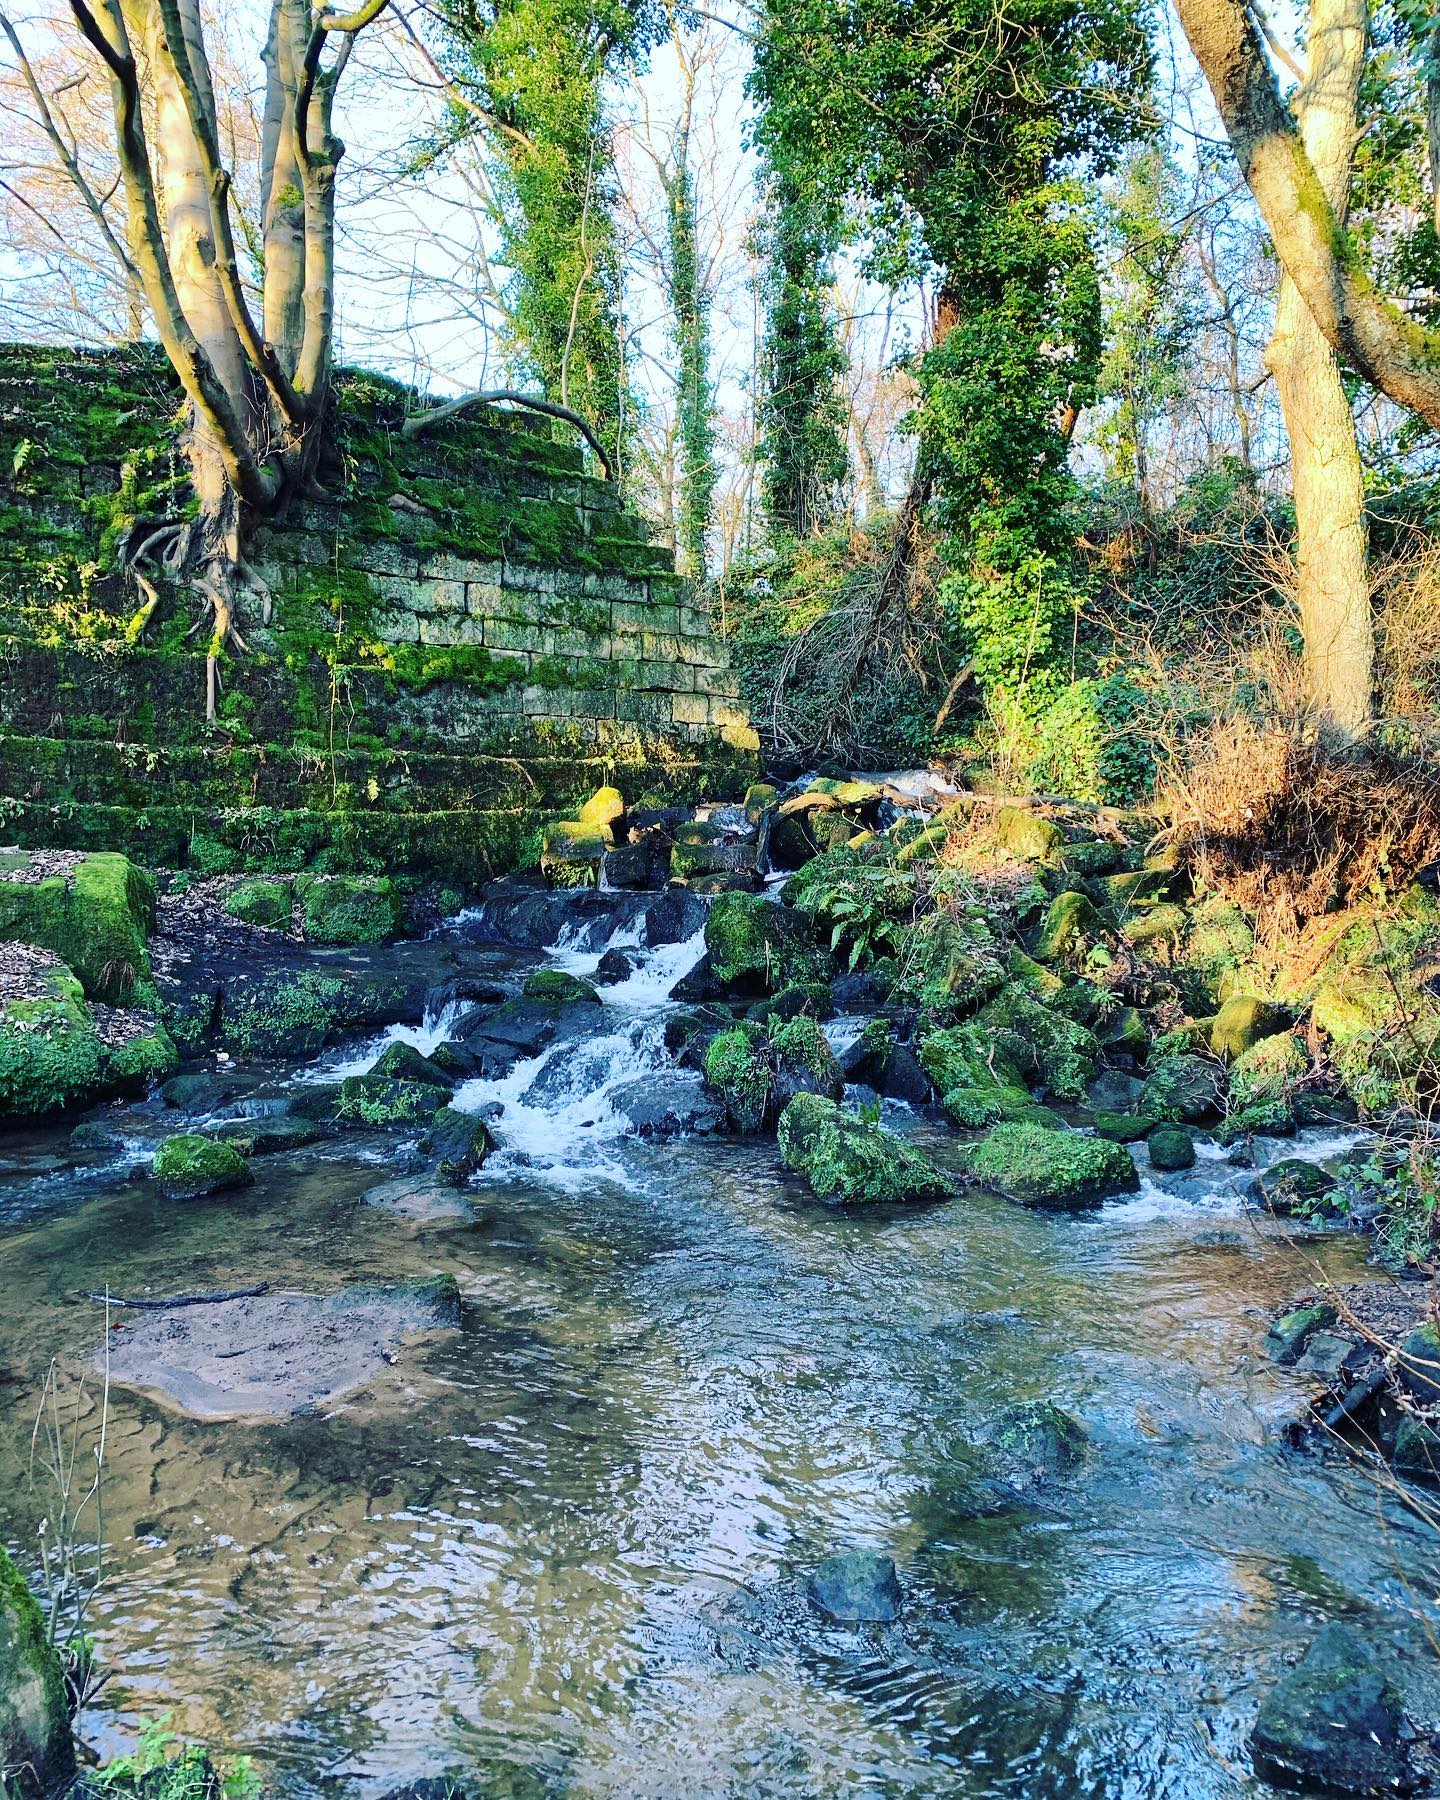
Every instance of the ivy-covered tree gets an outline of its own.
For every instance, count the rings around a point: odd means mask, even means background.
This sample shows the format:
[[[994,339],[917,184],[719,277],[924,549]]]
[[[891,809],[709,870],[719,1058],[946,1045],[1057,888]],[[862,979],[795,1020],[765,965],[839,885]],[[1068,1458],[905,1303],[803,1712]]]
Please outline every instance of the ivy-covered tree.
[[[616,234],[613,154],[605,97],[606,72],[636,43],[636,11],[623,0],[461,0],[445,14],[463,62],[456,88],[467,101],[453,112],[453,136],[482,133],[490,155],[503,262],[511,272],[508,327],[510,358],[519,374],[536,378],[549,398],[587,420],[603,444],[611,467],[619,473],[629,405],[621,346],[621,259]]]
[[[838,230],[832,209],[818,205],[787,173],[784,161],[769,176],[765,189],[768,223],[761,235],[766,322],[759,421],[764,507],[771,529],[802,539],[828,524],[849,469],[845,438],[845,408],[840,383],[847,367],[830,300],[830,266]]]
[[[758,134],[769,161],[810,205],[846,203],[853,211],[871,274],[897,285],[926,277],[936,293],[927,345],[916,360],[918,450],[916,478],[898,521],[897,553],[878,599],[881,610],[895,604],[920,512],[933,504],[953,570],[942,588],[949,619],[993,705],[1034,707],[1055,689],[1073,625],[1067,449],[1076,411],[1093,398],[1101,343],[1099,282],[1078,178],[1108,171],[1141,122],[1149,64],[1139,0],[770,0],[758,44],[754,84],[761,110]]]

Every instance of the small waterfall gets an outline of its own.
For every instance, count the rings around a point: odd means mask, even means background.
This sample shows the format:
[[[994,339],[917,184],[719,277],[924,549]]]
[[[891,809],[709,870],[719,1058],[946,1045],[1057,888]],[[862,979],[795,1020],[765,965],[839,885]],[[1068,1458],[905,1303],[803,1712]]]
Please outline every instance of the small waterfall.
[[[328,1053],[316,1065],[297,1076],[301,1081],[333,1083],[369,1072],[391,1043],[405,1042],[427,1057],[442,1043],[455,1036],[458,1024],[475,1006],[469,1000],[454,1000],[437,1009],[427,1007],[424,1020],[420,1025],[395,1024],[363,1042]]]
[[[628,978],[601,990],[608,1031],[585,1040],[567,1040],[521,1062],[499,1079],[473,1079],[458,1088],[451,1105],[468,1113],[499,1107],[490,1125],[499,1147],[486,1163],[482,1179],[503,1178],[522,1170],[574,1190],[600,1177],[625,1183],[627,1175],[614,1149],[633,1130],[628,1117],[613,1103],[624,1088],[663,1075],[668,1082],[698,1082],[699,1077],[676,1072],[664,1044],[664,1017],[674,1006],[669,991],[704,955],[704,930],[687,940],[651,951],[638,948],[638,925],[628,921],[617,927],[601,951],[582,951],[562,941],[550,953],[551,964],[583,977],[591,974],[604,949],[622,948],[634,952],[637,966]]]

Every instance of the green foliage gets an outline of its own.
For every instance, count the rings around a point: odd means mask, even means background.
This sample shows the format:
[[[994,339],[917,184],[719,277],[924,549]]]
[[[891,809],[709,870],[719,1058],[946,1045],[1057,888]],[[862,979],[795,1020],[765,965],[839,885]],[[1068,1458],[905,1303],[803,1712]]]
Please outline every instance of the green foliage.
[[[635,41],[635,16],[623,0],[457,0],[445,9],[463,55],[468,84],[478,90],[485,117],[454,107],[450,142],[482,132],[499,207],[501,261],[511,270],[509,351],[518,368],[538,376],[547,394],[590,419],[611,457],[618,462],[627,403],[620,357],[620,259],[614,221],[614,168],[603,84],[615,58]]]
[[[917,494],[932,493],[951,571],[939,589],[944,623],[1005,726],[1034,717],[1063,685],[1081,593],[1072,565],[1071,480],[1062,417],[1093,399],[1101,345],[1099,280],[1080,188],[1071,172],[1083,158],[1089,176],[1103,174],[1142,123],[1139,106],[1150,68],[1138,0],[1030,0],[1018,9],[981,0],[777,0],[765,9],[753,76],[764,155],[821,218],[843,204],[853,210],[871,274],[892,283],[932,274],[938,293],[934,335],[912,366],[919,393],[913,421],[919,435]]]
[[[1433,1148],[1416,1142],[1402,1158],[1377,1154],[1341,1170],[1343,1188],[1324,1197],[1332,1210],[1337,1203],[1347,1215],[1361,1212],[1373,1217],[1373,1230],[1390,1257],[1405,1265],[1426,1265],[1432,1262],[1440,1245],[1440,1162]]]
[[[829,295],[838,228],[831,211],[820,206],[788,176],[783,156],[771,172],[766,188],[766,225],[762,228],[763,284],[766,314],[759,427],[765,513],[773,533],[804,539],[825,528],[834,513],[837,492],[848,471],[845,405],[840,383],[847,367]]]
[[[217,1765],[201,1747],[183,1742],[169,1727],[169,1715],[142,1725],[137,1749],[130,1755],[113,1760],[92,1778],[94,1787],[118,1800],[259,1800],[262,1785],[248,1757],[231,1758]]]
[[[294,891],[302,908],[306,941],[318,945],[349,946],[382,942],[399,931],[401,912],[400,898],[388,877],[371,878],[331,876],[305,876],[297,879]]]
[[[1035,997],[1022,986],[1011,983],[977,1015],[977,1025],[985,1031],[997,1052],[1029,1079],[1042,1084],[1056,1099],[1079,1101],[1094,1078],[1099,1046],[1091,1030]]]
[[[708,1046],[704,1061],[705,1078],[723,1097],[732,1124],[738,1131],[755,1132],[763,1127],[773,1082],[773,1066],[764,1050],[765,1034],[760,1028],[747,1024],[718,1034]]]
[[[918,891],[915,878],[896,868],[892,861],[841,847],[813,859],[793,877],[787,888],[786,901],[828,929],[831,953],[845,953],[849,970],[872,963],[881,955],[895,954],[901,943],[901,926],[915,911]]]
[[[709,297],[702,280],[696,235],[695,195],[687,128],[678,135],[671,168],[664,174],[669,234],[669,282],[677,360],[677,420],[680,444],[680,487],[677,538],[683,572],[702,580],[706,572],[706,545],[718,476],[713,390],[710,378]]]
[[[68,969],[56,966],[43,974],[36,997],[8,1001],[0,1005],[0,1116],[37,1115],[84,1103],[92,1099],[101,1079],[101,1046],[80,985]]]

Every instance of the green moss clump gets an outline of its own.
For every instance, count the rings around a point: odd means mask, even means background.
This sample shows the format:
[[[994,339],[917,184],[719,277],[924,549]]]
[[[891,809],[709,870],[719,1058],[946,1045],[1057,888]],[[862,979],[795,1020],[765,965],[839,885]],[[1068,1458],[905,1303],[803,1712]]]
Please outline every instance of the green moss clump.
[[[894,999],[915,1005],[939,1018],[955,1018],[971,1013],[1000,990],[1005,981],[1004,962],[994,934],[986,920],[978,913],[956,912],[941,908],[924,916],[899,932],[896,950],[898,969],[892,992]]]
[[[303,912],[305,940],[318,945],[349,946],[382,942],[398,934],[401,926],[401,901],[389,878],[352,878],[333,876],[298,878],[294,888]]]
[[[789,1102],[779,1120],[779,1147],[786,1166],[804,1176],[817,1198],[848,1204],[914,1202],[944,1199],[952,1190],[948,1178],[896,1135],[875,1124],[846,1113],[834,1102],[816,1094],[800,1093]]]
[[[1310,1062],[1302,1044],[1293,1032],[1282,1031],[1260,1038],[1236,1057],[1229,1070],[1229,1095],[1232,1106],[1246,1108],[1261,1102],[1287,1097],[1309,1070]]]
[[[253,1176],[243,1156],[232,1145],[198,1134],[188,1133],[168,1137],[159,1147],[152,1166],[153,1177],[168,1198],[191,1199],[250,1185]]]
[[[146,943],[155,923],[154,879],[120,854],[96,853],[84,857],[69,879],[54,875],[38,882],[0,881],[0,938],[40,945],[63,958],[79,978],[87,997],[111,1004],[153,1004],[155,998]]]
[[[1085,1459],[1089,1450],[1089,1437],[1083,1425],[1050,1401],[1023,1403],[1006,1409],[992,1425],[989,1435],[992,1442],[1003,1452],[1021,1461],[1029,1469],[1039,1469],[1052,1473],[1075,1467]]]
[[[389,1044],[367,1074],[421,1082],[441,1088],[449,1088],[451,1079],[440,1065],[411,1045],[403,1041],[396,1041]]]
[[[996,1050],[1026,1078],[1043,1085],[1054,1098],[1079,1101],[1094,1078],[1099,1046],[1094,1034],[1085,1026],[1038,999],[1022,987],[1011,984],[983,1008],[976,1021]]]
[[[1258,995],[1234,992],[1224,1000],[1210,1028],[1210,1048],[1214,1054],[1228,1058],[1239,1058],[1261,1039],[1279,1032],[1288,1021],[1284,1010]]]
[[[626,812],[624,798],[618,789],[612,786],[603,786],[594,792],[578,811],[577,818],[582,823],[610,836]]]
[[[115,1048],[106,1050],[103,1057],[103,1077],[105,1084],[126,1087],[144,1085],[171,1076],[178,1065],[179,1053],[173,1039],[164,1026],[157,1021],[149,1032],[132,1038]]]
[[[1193,1166],[1196,1156],[1194,1141],[1189,1131],[1179,1125],[1164,1124],[1154,1127],[1148,1137],[1148,1149],[1153,1167],[1160,1171],[1171,1172],[1183,1170]]]
[[[814,1085],[817,1091],[837,1098],[843,1093],[844,1079],[833,1051],[819,1022],[809,1014],[802,1013],[771,1028],[772,1050],[780,1062],[782,1078],[792,1085]]]
[[[68,1786],[76,1768],[65,1688],[58,1657],[49,1642],[44,1616],[15,1563],[0,1547],[0,1771],[14,1775],[17,1800],[58,1792]]]
[[[42,972],[35,997],[0,1003],[0,1116],[34,1116],[89,1103],[102,1086],[102,1047],[80,985],[68,969],[58,965]]]
[[[1035,956],[1043,964],[1081,954],[1087,943],[1094,941],[1100,930],[1100,921],[1093,905],[1085,894],[1072,890],[1059,894],[1049,908],[1035,942]]]
[[[833,1017],[834,1007],[829,985],[821,982],[794,982],[783,988],[773,996],[757,1002],[747,1010],[747,1017],[760,1023],[773,1024],[807,1014],[820,1021]]]
[[[976,1180],[1028,1205],[1067,1209],[1100,1203],[1106,1195],[1138,1188],[1138,1173],[1125,1147],[1097,1138],[1029,1123],[1007,1123],[996,1126],[987,1137],[966,1150],[966,1171]]]
[[[287,931],[292,919],[293,888],[290,882],[277,879],[251,879],[240,883],[227,894],[224,903],[226,913],[248,924]]]
[[[768,1114],[775,1072],[764,1031],[746,1022],[732,1030],[720,1032],[709,1044],[704,1059],[704,1079],[722,1096],[732,1128],[749,1134],[763,1129]]]
[[[373,1127],[412,1126],[431,1123],[436,1113],[448,1100],[449,1088],[376,1074],[347,1077],[341,1082],[337,1110],[339,1115]]]
[[[561,1004],[573,1004],[602,1005],[601,997],[593,985],[579,977],[557,969],[543,968],[533,972],[525,981],[523,990],[525,998]]]
[[[254,1055],[305,1055],[321,1048],[330,1036],[343,1028],[352,1012],[352,1002],[344,980],[303,969],[299,973],[256,984],[253,989],[227,991],[223,1035],[243,1053]]]
[[[1118,1144],[1128,1144],[1145,1138],[1155,1128],[1156,1120],[1148,1115],[1138,1114],[1126,1114],[1103,1110],[1095,1113],[1092,1121],[1095,1134],[1099,1137]]]
[[[1239,971],[1253,959],[1256,945],[1253,928],[1237,906],[1217,895],[1207,899],[1191,909],[1183,953],[1186,964],[1196,970],[1213,1000],[1223,1000],[1234,989],[1239,979]]]
[[[553,821],[543,828],[540,866],[550,885],[561,888],[597,886],[604,856],[610,845],[608,834],[595,827],[576,820]]]
[[[994,834],[999,845],[1017,859],[1058,868],[1062,864],[1065,848],[1065,838],[1059,826],[1026,808],[1006,806],[999,809],[994,822]]]
[[[746,991],[775,992],[793,982],[825,978],[825,960],[811,938],[809,920],[792,910],[757,895],[724,892],[713,901],[706,921],[705,940],[713,974],[722,985]]]

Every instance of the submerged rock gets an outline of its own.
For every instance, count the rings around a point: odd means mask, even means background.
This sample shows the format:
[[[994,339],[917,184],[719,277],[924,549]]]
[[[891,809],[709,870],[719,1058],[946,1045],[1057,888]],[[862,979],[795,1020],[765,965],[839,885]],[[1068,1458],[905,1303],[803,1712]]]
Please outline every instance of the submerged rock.
[[[814,1606],[839,1623],[889,1623],[898,1616],[901,1605],[901,1592],[895,1564],[891,1557],[873,1552],[853,1551],[834,1554],[820,1563],[808,1581],[807,1592]]]
[[[1077,1467],[1089,1453],[1089,1436],[1083,1424],[1057,1405],[1047,1401],[1021,1403],[1005,1410],[993,1422],[987,1435],[996,1448],[1028,1469],[1056,1473]]]
[[[191,1133],[168,1137],[159,1147],[152,1166],[152,1175],[164,1194],[171,1199],[193,1199],[250,1185],[254,1178],[242,1154],[234,1147],[208,1136]]]
[[[110,1378],[119,1385],[158,1394],[189,1415],[201,1419],[282,1417],[324,1405],[380,1376],[396,1358],[395,1345],[409,1335],[460,1327],[460,1294],[451,1276],[391,1287],[355,1286],[329,1294],[270,1292],[220,1302],[126,1315],[124,1329],[113,1334],[110,1346]]]
[[[975,1180],[1025,1204],[1063,1209],[1097,1205],[1109,1194],[1137,1189],[1140,1180],[1133,1160],[1122,1145],[1030,1122],[997,1125],[982,1142],[969,1147],[965,1154],[966,1170]]]
[[[779,1147],[786,1166],[804,1176],[817,1198],[847,1203],[915,1202],[942,1199],[952,1192],[951,1180],[899,1137],[881,1127],[842,1111],[836,1102],[804,1092],[790,1101],[779,1121]]]
[[[1257,1772],[1270,1781],[1313,1794],[1356,1795],[1407,1791],[1414,1781],[1409,1755],[1401,1736],[1403,1713],[1401,1698],[1370,1646],[1348,1626],[1331,1622],[1317,1635],[1300,1663],[1263,1701],[1251,1738]]]
[[[14,1793],[17,1800],[33,1800],[65,1790],[76,1770],[65,1687],[58,1659],[48,1640],[44,1616],[15,1564],[0,1547],[0,1769],[7,1779],[5,1791]]]

